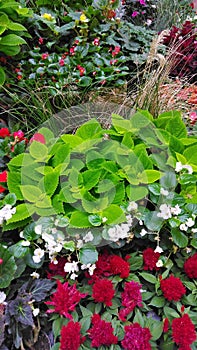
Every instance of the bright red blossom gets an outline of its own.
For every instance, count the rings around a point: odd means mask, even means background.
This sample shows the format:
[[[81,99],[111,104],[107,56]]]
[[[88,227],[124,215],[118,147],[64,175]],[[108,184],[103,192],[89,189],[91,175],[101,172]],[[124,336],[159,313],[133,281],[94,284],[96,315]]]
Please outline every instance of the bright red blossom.
[[[45,304],[54,306],[54,309],[51,309],[47,310],[47,313],[58,313],[72,320],[72,315],[68,312],[72,312],[75,308],[76,306],[80,301],[82,297],[83,299],[86,295],[79,292],[76,287],[76,284],[69,286],[68,281],[63,284],[58,280],[57,281],[57,290],[53,294],[51,297],[51,301],[45,302]]]
[[[171,276],[165,279],[160,281],[160,286],[164,296],[167,300],[172,301],[179,301],[184,294],[186,293],[186,289],[179,278],[172,275]]]
[[[111,306],[112,304],[112,298],[114,297],[115,291],[112,283],[110,280],[102,279],[101,280],[97,280],[93,286],[92,291],[92,296],[95,301],[98,302],[104,303],[107,306]]]
[[[0,184],[1,182],[4,183],[5,182],[6,184],[7,180],[7,171],[6,170],[1,173],[0,174]],[[6,188],[0,185],[0,193],[4,192],[6,189]]]
[[[165,318],[163,324],[163,331],[164,333],[168,332],[169,328],[169,322],[168,318]]]
[[[183,316],[179,318],[173,319],[172,324],[172,336],[173,340],[176,344],[180,346],[178,350],[184,350],[191,349],[190,346],[196,339],[196,336],[195,327],[187,313],[183,315]]]
[[[8,128],[0,128],[0,137],[3,138],[10,136],[10,132]]]
[[[122,259],[120,256],[116,255],[112,255],[109,260],[111,273],[113,275],[120,275],[121,278],[127,278],[129,275],[130,270],[130,266],[128,262]]]
[[[157,263],[160,256],[160,253],[156,252],[151,248],[148,248],[143,251],[143,257],[144,265],[143,269],[146,270],[159,270],[159,267],[156,266],[156,262]]]
[[[85,339],[86,338],[82,337],[80,333],[81,327],[80,323],[78,322],[69,321],[67,325],[62,327],[61,331],[60,346],[60,350],[78,350]]]
[[[151,338],[151,334],[149,329],[147,328],[142,328],[138,323],[134,323],[132,324],[124,327],[125,331],[125,335],[123,340],[121,342],[123,349],[130,350],[151,350],[151,347],[149,341]]]
[[[24,138],[24,132],[21,130],[17,130],[19,131],[13,132],[13,134],[14,138],[18,140],[16,141],[22,141]]]
[[[110,346],[112,344],[117,344],[118,340],[118,339],[113,333],[113,329],[111,323],[103,320],[102,321],[100,315],[96,314],[94,314],[92,318],[92,321],[93,327],[88,331],[90,339],[92,340],[91,345],[93,347],[99,347],[103,345],[108,346]]]
[[[121,295],[122,301],[122,306],[124,306],[124,309],[120,310],[119,314],[119,318],[123,321],[126,321],[126,317],[129,313],[133,311],[133,309],[137,306],[142,306],[142,300],[141,291],[140,293],[141,286],[138,282],[132,281],[128,282],[126,282],[125,285],[124,290]]]
[[[44,135],[40,133],[35,133],[31,139],[30,138],[30,142],[36,141],[42,143],[43,144],[47,143],[46,142]]]
[[[46,60],[48,58],[49,54],[47,53],[43,53],[41,56],[42,60]]]
[[[184,264],[184,270],[188,277],[191,278],[197,278],[197,253],[195,253],[195,254],[187,259]]]
[[[66,258],[64,257],[60,257],[56,260],[58,260],[58,264],[54,264],[52,261],[49,265],[50,272],[47,272],[47,278],[51,279],[55,276],[60,276],[65,277],[67,274],[68,273],[64,271],[64,267],[66,263],[67,262],[68,262]]]

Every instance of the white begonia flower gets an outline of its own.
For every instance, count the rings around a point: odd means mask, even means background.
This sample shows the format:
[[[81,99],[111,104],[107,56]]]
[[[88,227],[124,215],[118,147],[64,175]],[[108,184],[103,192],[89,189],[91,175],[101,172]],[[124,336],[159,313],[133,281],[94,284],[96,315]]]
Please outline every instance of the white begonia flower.
[[[149,27],[152,23],[152,20],[151,19],[147,19],[146,23]]]
[[[197,228],[193,228],[190,230],[194,233],[197,233]]]
[[[4,292],[0,291],[0,304],[4,304],[4,303],[6,299],[6,294]]]
[[[188,247],[185,248],[187,254],[191,253],[192,249]]]
[[[143,228],[140,232],[141,233],[139,233],[141,237],[145,236],[148,232]]]
[[[32,258],[35,263],[40,263],[41,260],[44,255],[44,250],[40,249],[42,248],[37,248],[36,250],[35,248],[34,254]]]
[[[167,219],[171,218],[172,217],[170,205],[169,207],[167,204],[163,204],[159,207],[160,213],[157,213],[157,216],[162,218],[166,220]]]
[[[171,207],[171,213],[174,215],[179,215],[181,213],[181,209],[178,204],[176,205],[174,206],[176,207]]]
[[[77,274],[73,273],[70,275],[70,279],[74,280],[79,276]]]
[[[162,253],[163,251],[163,249],[158,245],[154,251],[156,253]]]
[[[42,233],[42,225],[36,225],[34,229],[35,233],[39,235],[43,234]]]
[[[108,218],[107,217],[103,217],[102,219],[102,223],[103,223],[107,222]]]
[[[156,267],[162,267],[163,265],[163,263],[161,259],[159,259],[156,263]]]
[[[84,245],[83,240],[79,239],[81,240],[78,240],[76,245],[78,249],[81,249],[83,246]]]
[[[58,261],[56,255],[51,255],[49,254],[50,261],[55,265],[59,264],[58,263]]]
[[[35,308],[35,310],[34,308],[32,312],[34,317],[35,317],[40,313],[40,309],[39,308]]]
[[[40,275],[40,274],[34,271],[34,272],[31,273],[30,276],[35,279],[39,279]]]
[[[64,267],[64,271],[70,273],[78,272],[79,270],[78,263],[80,262],[72,261],[71,263],[67,262]]]
[[[188,173],[188,174],[192,174],[193,172],[193,170],[192,166],[188,165],[183,165],[182,167],[183,169],[187,169]]]
[[[30,245],[31,243],[29,241],[25,240],[23,240],[22,242],[21,240],[21,245],[25,247],[31,246]]]
[[[164,196],[168,196],[169,194],[168,190],[165,190],[165,189],[161,187],[160,192],[160,194]]]
[[[189,228],[190,227],[194,226],[195,222],[192,218],[188,218],[186,222],[186,224]]]
[[[20,238],[24,238],[23,232],[22,230],[19,234]]]
[[[3,224],[3,221],[6,220],[6,221],[10,219],[11,219],[12,215],[16,213],[16,208],[12,208],[12,206],[8,204],[7,204],[2,208],[0,210],[0,224]]]
[[[83,239],[87,244],[87,242],[91,242],[94,238],[94,237],[91,232],[90,230],[83,238]]]
[[[139,225],[142,226],[144,224],[142,220],[139,220]]]
[[[108,230],[108,234],[111,241],[116,242],[120,239],[124,239],[128,237],[129,236],[129,232],[130,228],[128,224],[122,224],[120,225],[116,225]]]
[[[131,215],[129,214],[130,215],[126,215],[127,223],[129,226],[132,226],[133,222],[133,219]]]
[[[179,172],[183,169],[182,164],[181,162],[178,162],[176,163],[175,172]]]
[[[138,208],[138,204],[136,202],[132,201],[133,202],[129,202],[129,204],[127,208],[127,211],[136,211]]]
[[[184,223],[179,226],[179,227],[181,231],[187,231],[188,230],[188,226]]]
[[[94,271],[96,268],[96,264],[93,264],[89,267],[88,271],[91,277],[93,275]]]

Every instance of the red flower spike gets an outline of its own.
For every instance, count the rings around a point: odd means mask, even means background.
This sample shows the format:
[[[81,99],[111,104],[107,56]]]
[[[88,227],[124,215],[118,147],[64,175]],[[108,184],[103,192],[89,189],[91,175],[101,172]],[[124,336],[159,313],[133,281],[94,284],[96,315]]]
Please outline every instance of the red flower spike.
[[[160,286],[164,296],[167,300],[172,301],[179,301],[186,292],[186,289],[179,278],[172,275],[171,276],[165,279],[160,281]]]
[[[55,265],[52,261],[49,265],[49,272],[47,272],[47,277],[48,279],[52,279],[55,276],[60,276],[64,277],[68,274],[64,270],[65,263],[69,261],[64,257],[60,257],[57,259],[58,261],[57,265],[56,263]]]
[[[96,281],[93,287],[92,291],[93,291],[92,295],[93,299],[97,302],[103,303],[107,306],[112,306],[112,298],[114,297],[115,291],[113,288],[113,285],[111,281],[110,280],[102,279],[97,281]]]
[[[40,133],[35,133],[31,139],[30,138],[30,142],[36,141],[42,143],[42,144],[46,144],[46,141],[44,135]]]
[[[197,253],[195,253],[195,254],[187,259],[184,264],[184,270],[186,274],[189,278],[197,278]]]
[[[10,132],[8,128],[0,128],[0,137],[3,138],[10,136]]]
[[[91,345],[94,349],[94,347],[98,348],[103,345],[105,346],[109,346],[113,344],[117,344],[118,343],[118,339],[113,333],[114,330],[110,322],[107,322],[101,319],[100,315],[96,314],[95,313],[92,317],[92,321],[93,327],[88,331],[90,339],[92,340]]]
[[[60,346],[60,350],[77,350],[79,349],[81,344],[85,341],[85,338],[81,336],[80,332],[81,328],[81,324],[78,322],[69,321],[67,325],[62,327],[61,331]]]
[[[180,346],[179,349],[185,350],[189,349],[190,350],[190,345],[196,340],[196,336],[195,327],[187,313],[182,316],[183,317],[173,319],[172,324],[172,336],[173,340],[176,344]]]

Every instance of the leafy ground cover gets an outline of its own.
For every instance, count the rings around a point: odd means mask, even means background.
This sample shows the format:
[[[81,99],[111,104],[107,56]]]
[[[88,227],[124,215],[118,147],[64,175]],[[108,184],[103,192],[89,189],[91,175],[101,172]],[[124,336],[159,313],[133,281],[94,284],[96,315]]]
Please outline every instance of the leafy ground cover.
[[[0,35],[1,67],[0,184],[0,335],[0,350],[87,350],[92,349],[133,350],[195,350],[197,346],[196,328],[197,254],[197,136],[197,92],[194,63],[196,55],[196,19],[192,4],[174,1],[174,7],[167,1],[123,1],[119,10],[120,2],[104,0],[71,3],[67,0],[51,2],[47,0],[0,2]],[[171,14],[164,12],[167,6],[172,6]]]

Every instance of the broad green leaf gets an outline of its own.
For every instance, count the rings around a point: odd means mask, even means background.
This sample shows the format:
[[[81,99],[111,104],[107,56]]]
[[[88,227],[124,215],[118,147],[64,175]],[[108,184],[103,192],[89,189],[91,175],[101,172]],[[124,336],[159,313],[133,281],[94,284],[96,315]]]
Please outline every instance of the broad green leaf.
[[[41,196],[40,196],[39,200],[38,198],[35,204],[37,208],[41,208],[46,209],[44,208],[48,209],[48,208],[50,209],[52,205],[51,199],[48,195],[44,194]]]
[[[31,216],[34,212],[34,208],[30,205],[26,204],[22,203],[24,204],[18,204],[20,205],[16,206],[16,212],[8,221],[7,219],[7,224],[13,223],[19,221],[21,221],[27,218],[31,217]]]
[[[188,237],[182,232],[178,229],[176,228],[172,228],[171,231],[172,238],[174,243],[175,244],[180,248],[185,248],[188,244]]]
[[[95,198],[95,200],[89,200],[85,198],[82,198],[82,205],[85,211],[89,213],[95,213],[100,212],[104,210],[108,207],[109,203],[109,199],[107,196],[107,195],[99,198]]]
[[[4,205],[8,204],[12,206],[14,206],[16,203],[16,199],[17,201],[16,195],[13,193],[9,193],[4,197],[3,202]]]
[[[62,164],[64,167],[64,164],[68,164],[70,159],[70,149],[68,144],[61,144],[63,145],[59,145],[53,158],[52,163],[53,167],[55,167],[60,164]]]
[[[167,306],[166,305],[163,309],[165,317],[168,318],[169,318],[170,322],[173,318],[179,318],[180,316],[175,310]]]
[[[98,253],[96,247],[95,247],[92,245],[87,243],[80,249],[79,254],[79,259],[82,264],[94,264],[98,259]]]
[[[92,82],[92,78],[87,76],[83,76],[83,77],[79,79],[78,85],[82,87],[86,87],[90,86]]]
[[[7,26],[8,28],[9,29],[15,31],[27,31],[27,29],[22,25],[18,23],[12,22],[10,21]]]
[[[187,164],[192,164],[197,165],[197,145],[194,145],[189,147],[183,152],[183,156],[187,159]]]
[[[19,36],[15,34],[10,34],[6,35],[2,37],[0,43],[0,47],[1,45],[12,46],[18,46],[16,45],[26,44],[26,41],[22,38]]]
[[[49,173],[44,176],[44,185],[45,191],[47,195],[52,196],[54,193],[59,183],[59,173],[56,171],[54,171]]]
[[[148,193],[148,189],[146,187],[142,186],[138,186],[128,185],[126,189],[126,192],[128,197],[130,201],[137,201],[146,197]]]
[[[149,118],[145,115],[139,112],[136,112],[130,119],[132,129],[133,128],[139,130],[139,129],[147,127],[149,124],[149,127],[154,128],[154,125]]]
[[[10,21],[6,13],[0,12],[0,24],[1,26],[5,26],[7,29],[7,25],[8,25]]]
[[[21,188],[20,189],[22,193],[24,200],[26,200],[33,203],[37,202],[38,198],[42,195],[42,192],[38,187],[29,185],[23,185],[19,187]]]
[[[18,45],[14,46],[10,46],[1,44],[1,40],[0,42],[0,52],[2,52],[7,55],[12,56],[13,56],[17,55],[20,51],[20,46]]]
[[[45,160],[47,156],[48,152],[48,148],[43,144],[34,140],[30,146],[29,149],[30,155],[34,158],[39,161]]]
[[[21,244],[23,242],[21,241],[18,242],[9,247],[9,251],[13,256],[17,258],[21,258],[25,256],[25,255],[29,253],[29,247],[26,247]]]
[[[91,226],[89,221],[88,218],[88,213],[76,211],[77,212],[73,212],[70,219],[70,225],[74,226],[72,227],[83,228],[87,228]]]
[[[68,251],[74,252],[75,250],[75,243],[72,241],[68,241],[63,244],[65,245],[63,245],[65,250],[70,250]]]
[[[92,170],[87,170],[82,173],[83,179],[83,183],[84,187],[87,191],[91,189],[98,184],[99,179],[101,174],[101,171],[95,170],[96,171]]]
[[[164,306],[166,302],[164,297],[154,296],[149,304],[150,305],[154,306],[158,308],[162,307]]]
[[[14,172],[12,173],[8,172],[7,183],[8,189],[10,193],[14,193],[16,196],[18,200],[23,200],[23,196],[20,188],[21,182],[21,174],[16,172],[14,174]]]
[[[105,160],[102,154],[94,150],[90,150],[87,154],[86,159],[86,163],[88,168],[93,170],[101,168],[103,164],[105,161]]]
[[[141,268],[143,264],[143,258],[140,256],[131,256],[128,261],[129,261],[130,266],[130,270],[132,271],[136,271],[140,269],[141,269]]]
[[[163,224],[163,219],[157,216],[157,212],[156,211],[152,212],[151,211],[146,213],[144,218],[144,222],[147,228],[151,231],[158,231],[162,228]]]
[[[147,169],[148,170],[144,170],[141,174],[140,173],[138,177],[140,182],[143,183],[147,184],[152,183],[160,179],[162,175],[162,173],[161,172],[157,170]]]
[[[106,224],[108,225],[113,224],[117,224],[127,220],[124,213],[121,208],[117,205],[113,204],[112,203],[109,207],[102,211],[102,217],[106,217],[107,219]]]
[[[75,149],[74,148],[82,143],[83,143],[83,139],[80,137],[75,135],[65,134],[66,135],[62,135],[61,138],[65,143],[68,143],[71,149]]]
[[[157,278],[153,275],[151,273],[143,272],[138,274],[140,275],[140,276],[147,281],[153,284],[155,284],[157,282]]]
[[[131,123],[130,120],[128,120],[124,118],[119,115],[115,114],[112,114],[112,124],[116,131],[117,131],[121,134],[124,134],[125,132],[132,131]]]
[[[92,119],[85,123],[80,127],[78,129],[76,132],[76,136],[77,136],[85,140],[96,138],[100,136],[100,138],[103,132],[100,124],[96,119]]]
[[[9,286],[10,284],[10,283],[14,277],[15,272],[17,268],[14,258],[10,252],[5,248],[1,245],[0,246],[0,256],[3,261],[3,262],[0,266],[0,288],[5,288]]]

